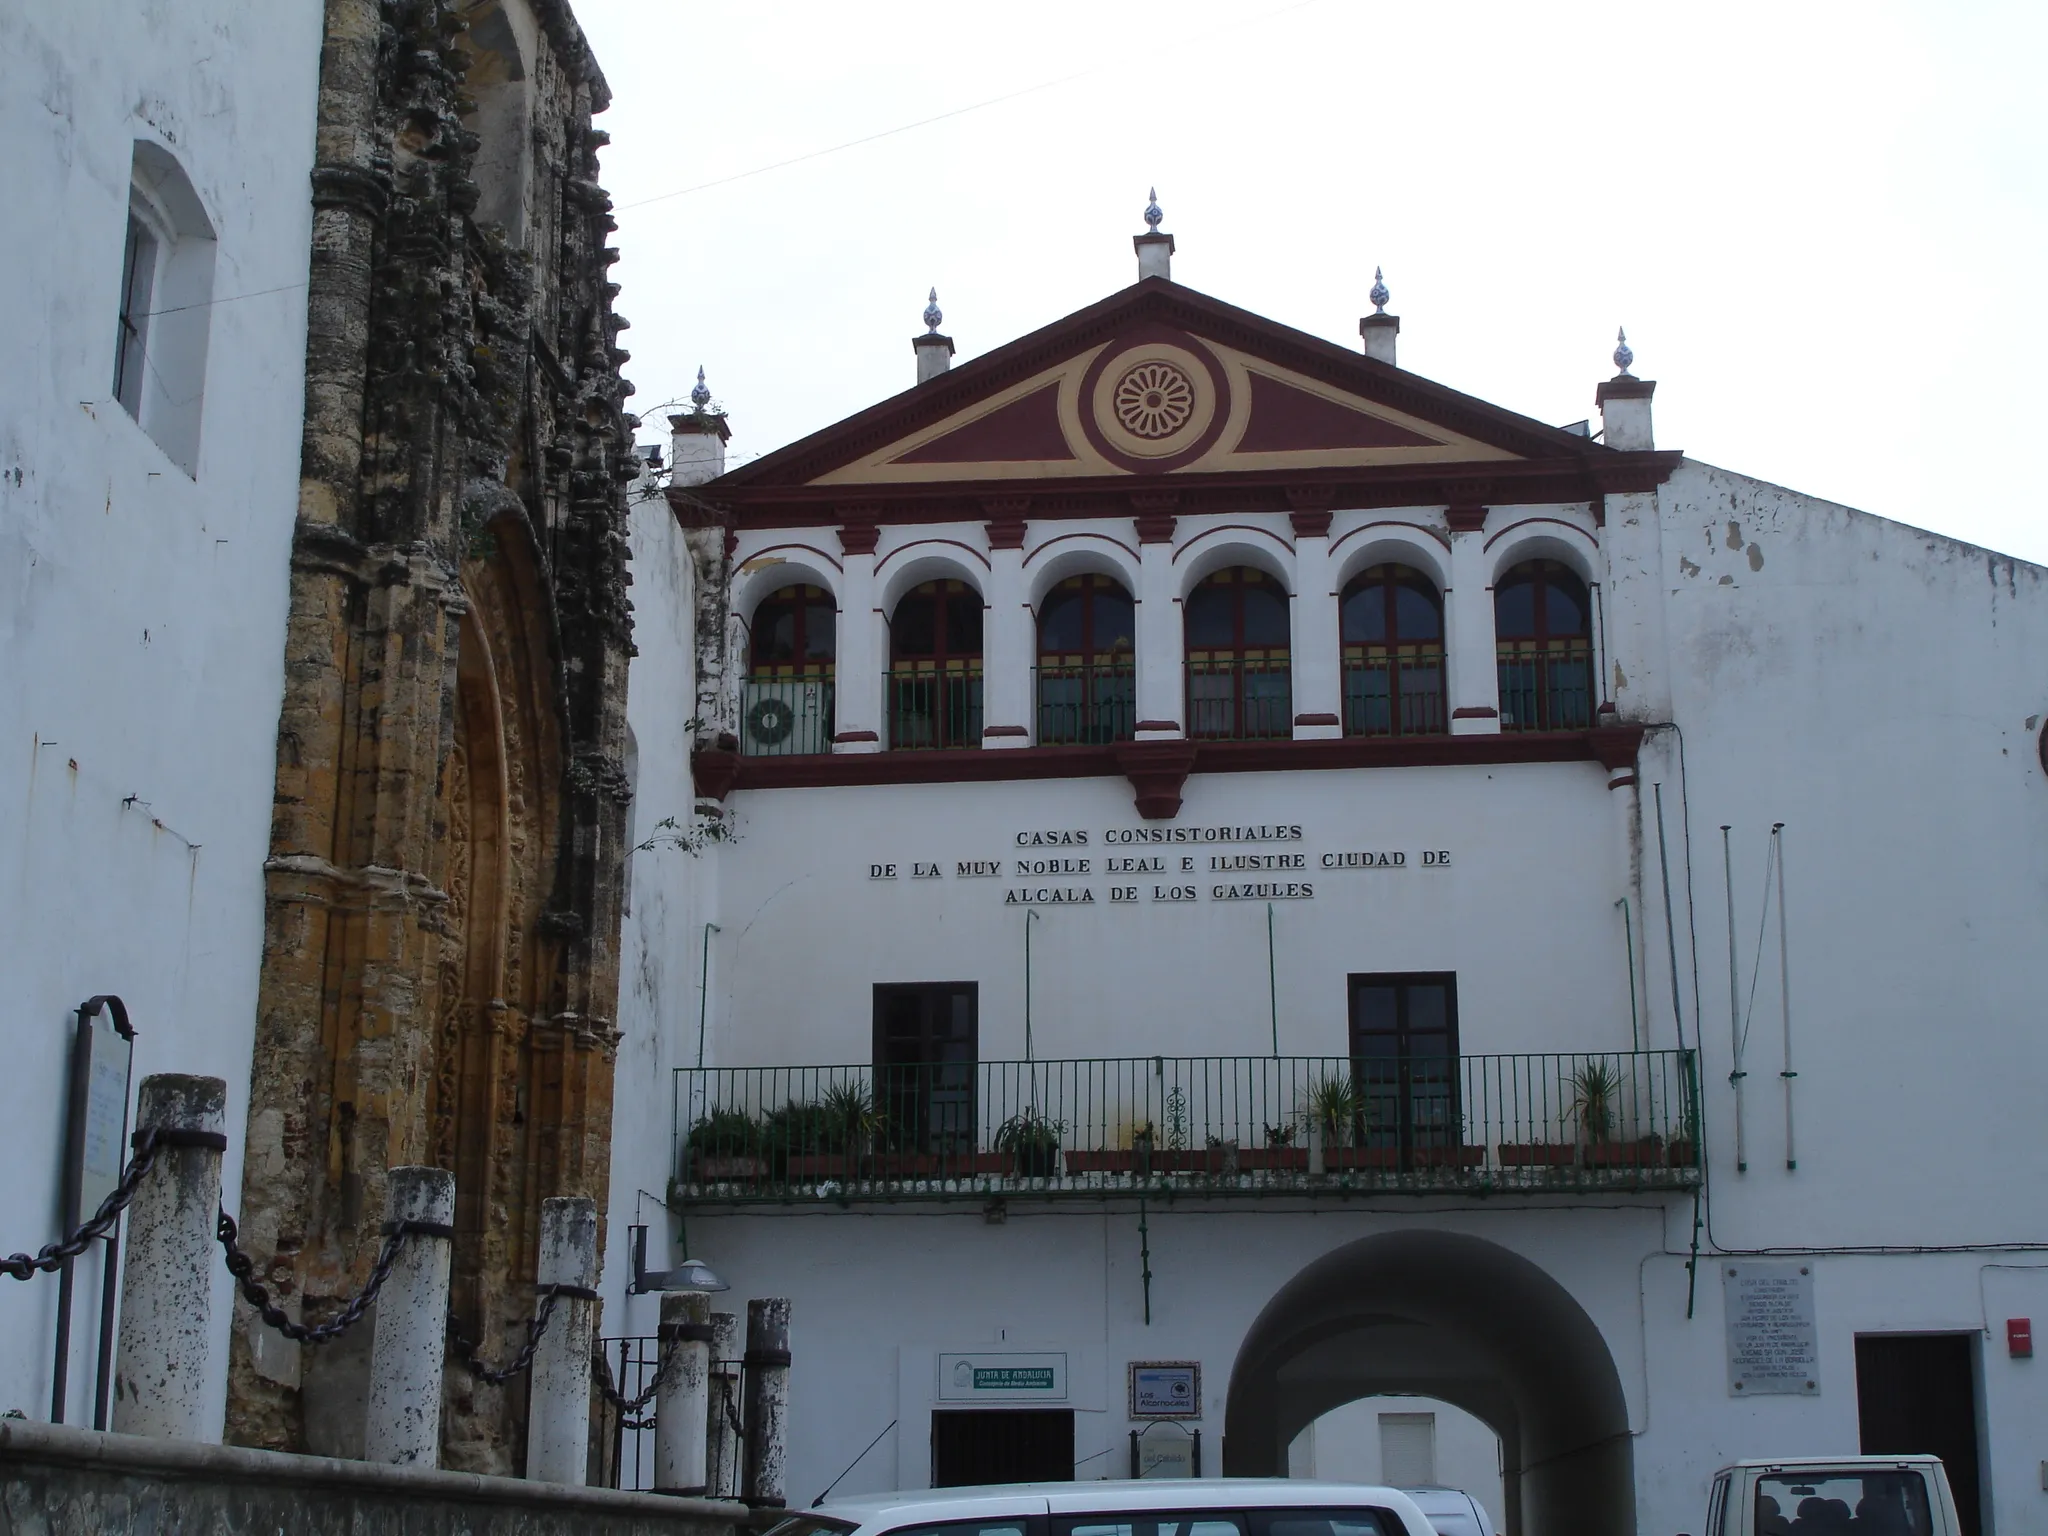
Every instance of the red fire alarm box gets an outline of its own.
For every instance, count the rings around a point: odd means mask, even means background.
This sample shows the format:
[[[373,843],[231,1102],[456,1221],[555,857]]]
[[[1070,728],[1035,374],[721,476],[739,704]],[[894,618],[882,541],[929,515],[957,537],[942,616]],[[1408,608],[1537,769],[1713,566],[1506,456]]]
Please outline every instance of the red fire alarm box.
[[[2033,1351],[2030,1318],[2011,1318],[2006,1321],[2006,1331],[2009,1354],[2012,1358],[2031,1358]]]

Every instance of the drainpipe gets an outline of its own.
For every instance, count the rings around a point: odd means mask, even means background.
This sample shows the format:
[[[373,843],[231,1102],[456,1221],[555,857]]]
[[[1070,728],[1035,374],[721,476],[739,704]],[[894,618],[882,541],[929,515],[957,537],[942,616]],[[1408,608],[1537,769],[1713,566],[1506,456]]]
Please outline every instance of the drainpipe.
[[[1744,1121],[1743,1070],[1744,1043],[1740,1014],[1740,995],[1732,885],[1732,855],[1730,847],[1730,827],[1724,824],[1721,828],[1724,845],[1724,877],[1728,930],[1728,951],[1730,978],[1731,1062],[1730,1082],[1734,1100],[1735,1160],[1738,1173],[1747,1171]]]
[[[1280,1056],[1277,1026],[1277,979],[1275,961],[1274,932],[1274,908],[1269,901],[1266,905],[1268,924],[1269,992],[1269,1007],[1271,1026],[1272,1055],[1275,1060]]]
[[[712,933],[721,931],[716,925],[707,922],[704,926],[700,975],[700,1014],[696,1066],[701,1070],[704,1065],[707,1015],[708,1011],[708,965],[709,939]]]
[[[1796,1171],[1797,1165],[1794,1129],[1794,1080],[1798,1074],[1794,1068],[1789,998],[1789,961],[1787,916],[1785,902],[1785,877],[1783,823],[1774,823],[1771,834],[1776,850],[1781,961],[1781,988],[1783,1067],[1780,1075],[1784,1085],[1786,1132],[1786,1166],[1788,1171]]]
[[[1024,1059],[1028,1063],[1033,1060],[1031,930],[1032,923],[1039,915],[1035,909],[1027,909],[1025,921],[1024,946]]]
[[[1625,949],[1628,973],[1631,1009],[1632,1050],[1638,1052],[1642,1049],[1636,981],[1636,965],[1633,947],[1632,922],[1628,899],[1625,895],[1614,904],[1623,911],[1625,931]]]

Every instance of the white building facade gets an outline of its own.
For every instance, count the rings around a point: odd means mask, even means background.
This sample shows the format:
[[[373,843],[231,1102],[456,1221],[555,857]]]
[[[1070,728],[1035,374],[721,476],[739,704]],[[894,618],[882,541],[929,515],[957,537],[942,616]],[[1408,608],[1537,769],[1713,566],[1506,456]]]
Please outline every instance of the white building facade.
[[[683,833],[636,855],[620,1021],[646,1057],[620,1073],[609,1289],[624,1285],[624,1227],[660,1225],[745,1294],[793,1297],[797,1364],[790,1497],[983,1477],[1129,1475],[1134,1464],[1211,1472],[1285,1472],[1290,1441],[1327,1409],[1385,1392],[1456,1403],[1501,1435],[1506,1530],[1693,1530],[1713,1468],[1735,1456],[1940,1449],[1980,1530],[2041,1528],[2048,1391],[2017,1337],[2048,1305],[2036,1088],[2048,1075],[2028,973],[2048,909],[2048,790],[2042,757],[2048,594],[2042,570],[1655,449],[1649,384],[1627,370],[1599,387],[1599,435],[1542,426],[1400,370],[1383,293],[1353,352],[1173,284],[1170,236],[1147,235],[1135,287],[954,370],[932,314],[914,390],[723,476],[721,416],[678,416],[672,505],[637,510],[636,837],[671,815]],[[653,1298],[619,1297],[606,1331],[653,1333]]]
[[[238,1184],[258,974],[292,524],[299,477],[320,7],[193,0],[172,7],[15,6],[0,14],[0,126],[8,204],[18,231],[0,312],[0,346],[10,363],[0,387],[0,725],[7,737],[0,793],[13,809],[0,836],[0,965],[8,1014],[9,1067],[0,1095],[14,1172],[0,1189],[0,1232],[35,1246],[58,1232],[70,1048],[78,1006],[101,993],[124,998],[135,1030],[133,1071],[217,1075],[229,1083],[228,1187]],[[64,1400],[53,1398],[57,1285],[47,1278],[0,1287],[0,1408],[92,1422],[101,1265],[80,1259]],[[225,1381],[199,1383],[217,1424]],[[215,1313],[225,1331],[229,1278],[221,1271]]]

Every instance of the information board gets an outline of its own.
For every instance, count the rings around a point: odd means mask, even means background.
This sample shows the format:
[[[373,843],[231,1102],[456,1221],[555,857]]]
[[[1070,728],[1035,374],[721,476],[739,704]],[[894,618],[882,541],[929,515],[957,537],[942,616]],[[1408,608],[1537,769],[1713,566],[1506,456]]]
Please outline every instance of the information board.
[[[1133,1361],[1128,1366],[1129,1414],[1132,1419],[1197,1419],[1201,1418],[1200,1367],[1196,1361]]]
[[[1014,1401],[1064,1401],[1067,1396],[1067,1354],[993,1351],[982,1353],[943,1353],[938,1358],[938,1399],[949,1402],[1005,1400]]]
[[[1744,1397],[1768,1394],[1819,1395],[1817,1332],[1811,1264],[1796,1262],[1743,1262],[1722,1264],[1729,1394]]]

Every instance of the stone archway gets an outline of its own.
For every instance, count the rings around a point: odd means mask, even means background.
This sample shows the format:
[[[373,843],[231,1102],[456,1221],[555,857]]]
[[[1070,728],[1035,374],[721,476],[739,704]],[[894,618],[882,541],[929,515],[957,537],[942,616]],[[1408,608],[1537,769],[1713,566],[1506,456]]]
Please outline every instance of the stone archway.
[[[1255,1320],[1233,1364],[1226,1411],[1224,1469],[1228,1475],[1285,1475],[1287,1447],[1301,1428],[1331,1408],[1378,1392],[1418,1393],[1451,1402],[1489,1423],[1502,1438],[1505,1529],[1513,1536],[1630,1536],[1636,1531],[1631,1433],[1620,1378],[1600,1331],[1563,1286],[1528,1259],[1483,1239],[1440,1231],[1407,1231],[1360,1239],[1315,1261],[1282,1287]]]

